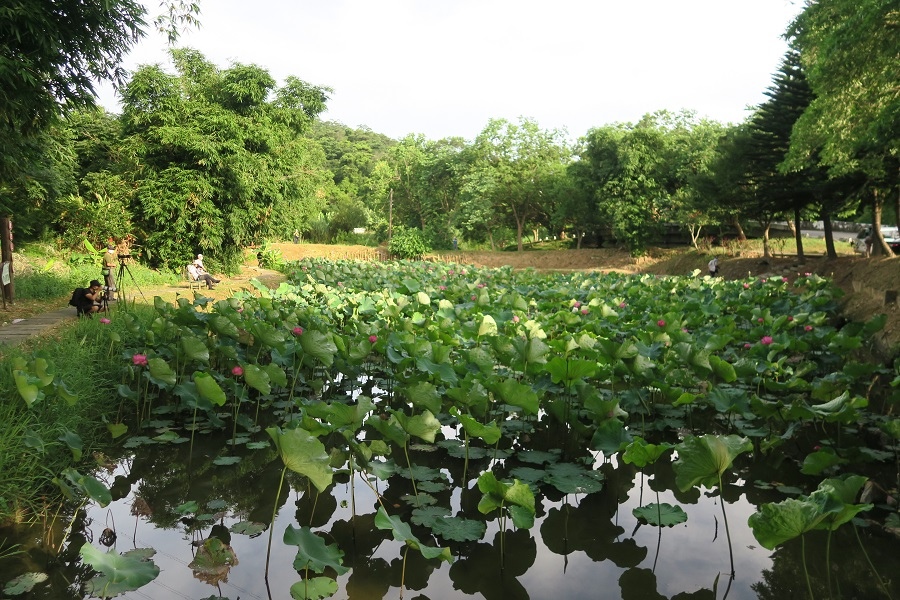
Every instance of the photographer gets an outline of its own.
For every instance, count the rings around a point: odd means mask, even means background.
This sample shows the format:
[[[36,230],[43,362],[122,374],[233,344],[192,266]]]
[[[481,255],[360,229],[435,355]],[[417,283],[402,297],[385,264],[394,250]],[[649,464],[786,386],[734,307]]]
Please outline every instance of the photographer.
[[[116,283],[115,276],[115,270],[118,265],[118,258],[116,248],[113,244],[109,244],[106,252],[105,252],[102,260],[103,264],[102,273],[105,279],[106,288],[110,300],[115,300]]]
[[[70,304],[76,307],[76,313],[79,317],[85,315],[92,318],[92,314],[100,310],[102,297],[102,286],[100,282],[96,280],[91,280],[88,288],[77,288],[74,292]]]

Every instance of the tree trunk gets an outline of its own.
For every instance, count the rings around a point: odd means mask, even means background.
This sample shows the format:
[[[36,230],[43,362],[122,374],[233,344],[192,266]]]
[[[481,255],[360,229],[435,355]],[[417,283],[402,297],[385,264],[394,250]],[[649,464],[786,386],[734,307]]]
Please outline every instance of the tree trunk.
[[[731,220],[731,224],[738,232],[738,240],[742,242],[746,241],[747,239],[746,235],[736,215],[732,215]]]
[[[799,209],[794,209],[794,222],[793,226],[796,243],[797,252],[797,256],[800,260],[804,258],[804,253],[802,240],[801,217],[801,213]]]
[[[878,189],[873,189],[873,212],[872,235],[872,254],[876,256],[892,256],[892,251],[885,241],[881,231],[881,220],[883,205],[883,200],[880,195]]]
[[[582,231],[576,231],[576,249],[580,250],[582,247],[582,243],[585,233]]]
[[[492,230],[489,230],[488,232],[489,242],[490,240],[491,251],[495,251],[496,249]]]
[[[517,234],[516,232],[517,244],[517,249],[520,253],[524,250],[523,243],[523,232],[524,226],[523,222],[516,218]]]
[[[833,230],[830,212],[823,210],[820,214],[823,224],[824,236],[826,247],[826,255],[828,259],[832,260],[837,258],[833,235]]]
[[[770,250],[769,237],[771,221],[767,221],[766,223],[760,223],[763,227],[763,244],[764,258],[769,258],[772,256]]]

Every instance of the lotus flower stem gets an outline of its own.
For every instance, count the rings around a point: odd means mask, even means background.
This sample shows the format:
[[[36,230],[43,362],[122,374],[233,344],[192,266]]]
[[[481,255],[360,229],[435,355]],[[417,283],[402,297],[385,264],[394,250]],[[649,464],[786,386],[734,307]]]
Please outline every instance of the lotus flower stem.
[[[851,524],[862,552],[869,566],[876,578],[881,588],[889,599],[892,598],[890,593],[876,569],[865,549],[856,526]]]
[[[282,471],[277,492],[275,498],[272,518],[269,531],[265,572],[265,578],[268,582],[268,574],[271,551],[273,532],[277,515],[278,505],[278,500],[282,489],[285,476],[287,470],[287,466],[285,466]]]
[[[805,547],[805,536],[801,534],[801,551],[802,561],[807,587],[808,592],[810,600],[815,600],[812,589],[809,575],[806,562]]]
[[[730,576],[732,580],[735,575],[734,561],[733,554],[732,544],[730,536],[730,532],[726,514],[724,496],[721,474],[718,476],[719,482],[720,504],[721,506],[728,544],[731,571]]]

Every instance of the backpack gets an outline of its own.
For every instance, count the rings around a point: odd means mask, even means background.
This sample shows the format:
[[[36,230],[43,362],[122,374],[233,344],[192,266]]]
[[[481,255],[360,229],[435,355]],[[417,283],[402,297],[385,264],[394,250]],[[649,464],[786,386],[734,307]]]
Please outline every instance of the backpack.
[[[86,288],[76,288],[73,292],[72,296],[68,303],[70,306],[77,307],[80,305],[79,301],[82,300],[86,292]]]

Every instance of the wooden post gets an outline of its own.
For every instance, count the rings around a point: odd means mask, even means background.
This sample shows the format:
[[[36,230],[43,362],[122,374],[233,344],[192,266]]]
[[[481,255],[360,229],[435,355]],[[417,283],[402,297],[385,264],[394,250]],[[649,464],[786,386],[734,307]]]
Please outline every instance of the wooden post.
[[[12,304],[14,303],[14,289],[12,252],[14,251],[12,228],[12,219],[3,216],[0,220],[0,264],[0,275],[3,279],[0,282],[0,290],[2,290],[3,304],[5,309],[7,300]],[[8,283],[6,283],[6,277],[8,277]]]

